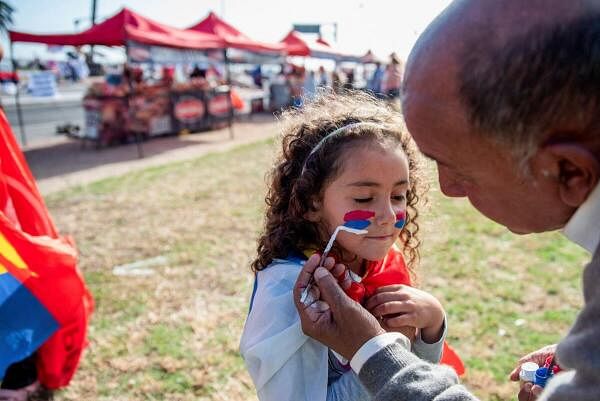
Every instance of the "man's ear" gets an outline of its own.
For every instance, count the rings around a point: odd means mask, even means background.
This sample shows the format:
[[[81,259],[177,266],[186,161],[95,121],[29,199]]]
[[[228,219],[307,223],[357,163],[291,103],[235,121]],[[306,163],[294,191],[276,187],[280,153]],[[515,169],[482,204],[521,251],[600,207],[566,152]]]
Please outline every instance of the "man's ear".
[[[312,199],[314,200],[311,200],[312,205],[308,211],[304,214],[304,218],[309,221],[314,223],[318,223],[321,219],[321,211],[320,213],[321,206],[319,201]]]
[[[566,205],[577,208],[584,202],[592,191],[597,185],[600,178],[600,161],[598,155],[590,149],[581,144],[572,143],[554,143],[543,146],[534,157],[536,168],[545,178],[550,178],[556,180],[558,185],[559,196]]]

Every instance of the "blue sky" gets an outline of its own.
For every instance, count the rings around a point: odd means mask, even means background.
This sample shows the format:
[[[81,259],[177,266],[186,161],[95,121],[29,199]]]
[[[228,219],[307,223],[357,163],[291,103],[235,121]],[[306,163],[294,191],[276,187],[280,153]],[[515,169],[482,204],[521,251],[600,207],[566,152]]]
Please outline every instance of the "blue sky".
[[[148,17],[163,23],[182,28],[190,25],[205,17],[211,9],[252,38],[265,41],[278,41],[290,30],[293,23],[338,23],[338,40],[336,46],[343,51],[362,54],[371,48],[377,55],[384,56],[395,50],[403,59],[407,56],[418,35],[436,15],[448,5],[451,0],[303,0],[299,1],[281,0],[124,0],[97,0],[97,19],[101,20],[115,13],[125,5]],[[49,33],[75,32],[75,20],[79,19],[79,30],[89,27],[90,22],[91,0],[67,0],[53,1],[31,0],[8,0],[16,8],[13,29],[26,32]],[[22,44],[15,44],[16,57],[30,57],[44,53],[45,46]],[[331,25],[325,25],[326,35],[331,33]]]

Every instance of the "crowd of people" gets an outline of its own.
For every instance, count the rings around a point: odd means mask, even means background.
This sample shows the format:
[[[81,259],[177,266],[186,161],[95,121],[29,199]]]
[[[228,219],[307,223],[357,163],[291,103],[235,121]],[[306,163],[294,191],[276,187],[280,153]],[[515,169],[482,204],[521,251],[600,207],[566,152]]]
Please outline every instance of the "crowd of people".
[[[387,64],[378,61],[362,65],[358,68],[345,66],[337,66],[332,70],[328,70],[322,65],[316,71],[302,66],[291,64],[282,65],[279,72],[270,82],[271,110],[278,110],[287,106],[301,106],[305,100],[314,98],[321,89],[328,88],[337,93],[347,90],[362,90],[370,92],[375,96],[382,99],[395,100],[399,99],[402,76],[402,62],[396,54],[392,53]],[[251,71],[252,76],[256,76],[255,71]]]

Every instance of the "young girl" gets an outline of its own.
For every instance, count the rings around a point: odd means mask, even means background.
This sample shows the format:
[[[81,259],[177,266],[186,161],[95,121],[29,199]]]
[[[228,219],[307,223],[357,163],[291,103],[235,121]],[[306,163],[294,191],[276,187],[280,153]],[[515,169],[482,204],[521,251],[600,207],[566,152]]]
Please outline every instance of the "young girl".
[[[401,117],[387,105],[365,94],[353,93],[349,95],[324,94],[300,110],[289,111],[284,116],[282,150],[271,173],[271,184],[268,192],[265,229],[259,240],[258,255],[252,266],[256,275],[249,313],[241,340],[240,349],[261,401],[302,400],[311,401],[346,400],[366,400],[371,399],[347,363],[323,345],[303,334],[292,296],[293,285],[304,262],[314,252],[321,253],[337,227],[343,225],[366,229],[366,233],[358,235],[340,230],[330,257],[323,263],[334,273],[347,293],[381,319],[382,327],[389,331],[400,331],[413,338],[413,351],[423,359],[439,362],[446,330],[445,314],[439,302],[429,294],[411,287],[409,268],[418,260],[417,215],[416,205],[419,199],[419,172],[412,140],[403,128]]]

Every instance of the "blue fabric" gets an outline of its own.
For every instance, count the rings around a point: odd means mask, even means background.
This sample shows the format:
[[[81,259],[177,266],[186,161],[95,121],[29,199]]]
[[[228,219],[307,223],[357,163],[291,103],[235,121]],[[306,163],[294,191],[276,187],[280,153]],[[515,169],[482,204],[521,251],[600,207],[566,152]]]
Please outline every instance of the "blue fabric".
[[[253,288],[250,300],[248,314],[251,312],[253,304],[257,289],[258,285],[258,281],[257,274],[256,275],[255,273],[254,278]]]
[[[58,323],[39,300],[23,285],[9,273],[1,273],[0,278],[0,379],[3,378],[8,366],[27,357],[37,350],[59,327]]]

